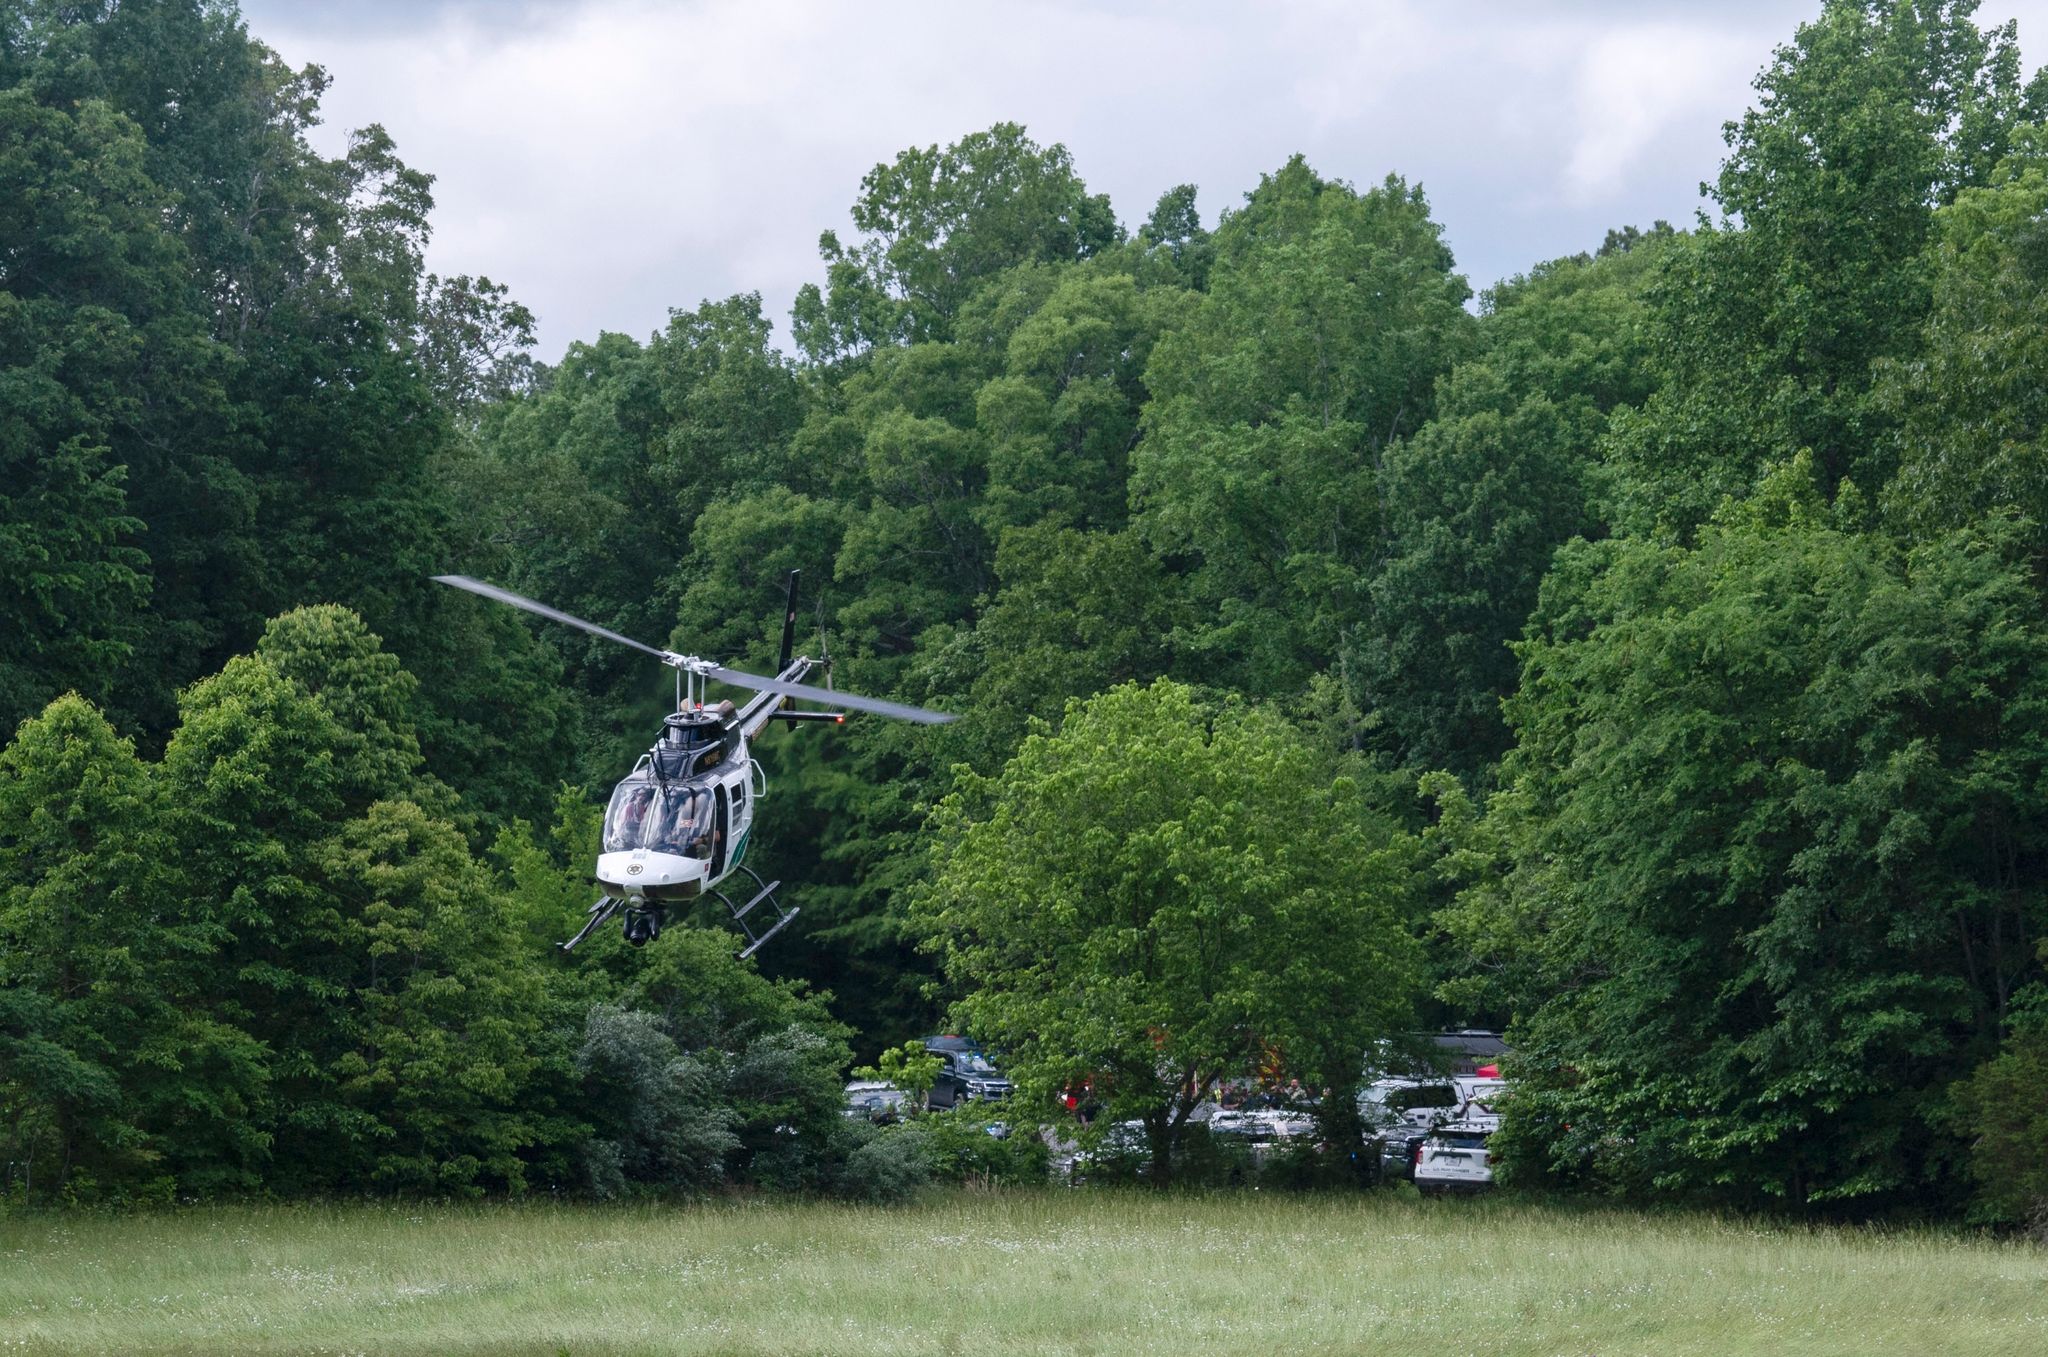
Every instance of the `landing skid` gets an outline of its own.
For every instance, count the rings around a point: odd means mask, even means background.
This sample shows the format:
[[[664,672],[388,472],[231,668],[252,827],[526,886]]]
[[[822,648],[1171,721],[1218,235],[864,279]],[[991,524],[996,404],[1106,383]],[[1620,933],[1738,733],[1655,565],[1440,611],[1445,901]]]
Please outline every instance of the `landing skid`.
[[[743,873],[757,888],[745,904],[738,904],[722,891],[714,889],[706,893],[725,906],[731,918],[749,941],[738,954],[741,959],[750,957],[792,921],[800,911],[796,908],[785,908],[775,894],[781,882],[765,882],[750,867],[735,867],[735,874]],[[574,937],[558,946],[565,952],[570,951],[623,910],[628,913],[629,942],[637,940],[630,935],[634,918],[642,915],[643,907],[628,908],[628,902],[605,895],[589,908],[587,920]],[[659,934],[660,909],[648,905],[645,909],[649,926],[636,942],[644,942]],[[772,908],[775,916],[763,930],[757,931],[748,918],[763,903]]]
[[[795,908],[785,908],[774,894],[781,882],[766,882],[748,866],[738,866],[734,874],[742,873],[753,882],[757,890],[744,905],[737,905],[723,891],[713,890],[709,893],[727,908],[732,918],[750,942],[738,954],[741,959],[749,957],[791,922],[801,912]],[[746,917],[764,902],[775,911],[775,919],[758,933]]]
[[[570,940],[558,945],[562,951],[569,952],[599,927],[616,915],[625,902],[604,895],[589,909],[589,916],[583,927]]]

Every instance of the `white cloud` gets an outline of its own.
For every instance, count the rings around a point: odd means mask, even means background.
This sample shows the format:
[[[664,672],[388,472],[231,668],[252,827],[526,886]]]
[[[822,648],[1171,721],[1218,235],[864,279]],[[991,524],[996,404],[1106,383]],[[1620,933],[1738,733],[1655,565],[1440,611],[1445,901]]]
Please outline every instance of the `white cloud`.
[[[1648,152],[1671,133],[1712,134],[1742,106],[1734,101],[1763,60],[1748,34],[1720,33],[1691,24],[1653,24],[1598,36],[1579,59],[1574,79],[1574,145],[1563,175],[1567,196],[1581,206],[1619,196],[1633,177],[1644,172]]]
[[[905,146],[942,143],[1008,118],[1072,149],[1081,173],[1134,224],[1172,184],[1197,182],[1210,218],[1299,150],[1322,172],[1367,184],[1394,170],[1424,184],[1462,264],[1480,286],[1543,259],[1596,244],[1607,226],[1689,217],[1720,156],[1719,125],[1746,105],[1749,78],[1817,5],[1770,0],[1721,5],[1299,0],[1274,5],[1058,0],[1002,8],[921,0],[899,3],[577,0],[519,6],[454,3],[351,7],[247,0],[252,30],[294,62],[317,61],[334,73],[326,136],[376,120],[388,126],[407,161],[438,176],[432,268],[492,275],[540,315],[544,357],[607,328],[643,336],[700,299],[757,289],[780,322],[798,285],[818,277],[817,233],[842,228],[863,173]],[[1985,8],[2037,30],[2048,0],[2009,0]]]

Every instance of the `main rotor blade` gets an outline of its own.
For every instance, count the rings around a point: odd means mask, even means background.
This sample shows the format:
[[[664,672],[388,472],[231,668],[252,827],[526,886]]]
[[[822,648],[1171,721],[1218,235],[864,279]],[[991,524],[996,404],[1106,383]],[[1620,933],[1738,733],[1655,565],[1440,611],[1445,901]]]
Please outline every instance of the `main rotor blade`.
[[[914,706],[806,684],[765,677],[713,665],[704,670],[707,676],[733,685],[776,694],[806,698],[833,706],[843,707],[925,724],[942,724],[957,720],[957,716]]]
[[[957,720],[957,716],[908,705],[738,671],[691,661],[688,668],[736,686],[787,696],[803,697],[831,705],[927,724],[941,724]],[[672,652],[662,650],[515,593],[467,576],[442,574],[433,580],[483,596],[645,652],[667,662],[680,662]]]
[[[432,577],[436,581],[480,595],[625,645],[665,660],[669,659],[669,653],[515,593],[467,576],[455,575],[441,575]]]

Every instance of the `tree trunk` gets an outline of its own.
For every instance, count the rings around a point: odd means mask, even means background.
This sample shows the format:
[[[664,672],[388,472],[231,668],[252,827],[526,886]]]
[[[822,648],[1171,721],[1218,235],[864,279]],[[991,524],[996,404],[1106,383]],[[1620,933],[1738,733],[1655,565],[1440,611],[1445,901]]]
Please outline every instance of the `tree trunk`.
[[[1319,1103],[1315,1116],[1319,1137],[1329,1148],[1329,1163],[1349,1167],[1349,1176],[1364,1184],[1376,1183],[1379,1175],[1379,1157],[1368,1146],[1358,1111],[1355,1089],[1332,1089]]]
[[[1149,1170],[1150,1181],[1154,1187],[1163,1189],[1171,1184],[1173,1172],[1174,1125],[1169,1108],[1162,1107],[1148,1113],[1144,1118],[1151,1155]]]

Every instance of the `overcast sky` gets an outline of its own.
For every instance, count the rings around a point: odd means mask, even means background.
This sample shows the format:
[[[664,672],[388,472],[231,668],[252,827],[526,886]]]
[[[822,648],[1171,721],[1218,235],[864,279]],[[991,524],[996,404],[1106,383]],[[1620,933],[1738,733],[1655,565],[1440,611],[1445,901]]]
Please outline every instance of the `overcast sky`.
[[[1230,4],[1177,0],[999,5],[835,0],[243,0],[251,31],[294,63],[317,62],[333,75],[321,144],[339,150],[348,129],[381,121],[409,163],[436,176],[431,269],[491,275],[539,315],[542,358],[610,329],[645,339],[675,307],[757,289],[786,345],[788,308],[798,286],[821,277],[815,241],[827,226],[843,230],[863,173],[906,146],[946,143],[1002,120],[1023,122],[1038,141],[1065,143],[1091,189],[1108,193],[1127,226],[1141,222],[1165,188],[1195,182],[1207,221],[1299,150],[1319,172],[1366,186],[1395,171],[1424,186],[1462,269],[1478,288],[1548,258],[1595,246],[1610,225],[1689,221],[1722,153],[1721,124],[1748,106],[1750,80],[1819,0],[1387,0]],[[2017,17],[2029,67],[2048,58],[2048,0],[1985,0],[1983,21]]]

